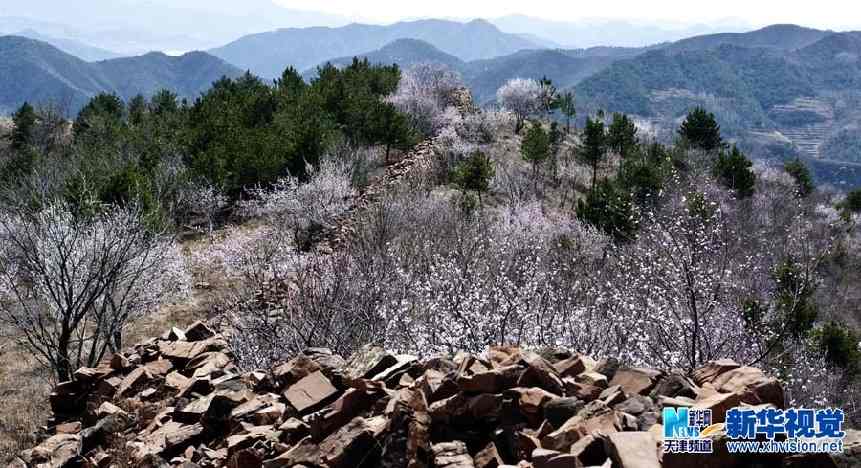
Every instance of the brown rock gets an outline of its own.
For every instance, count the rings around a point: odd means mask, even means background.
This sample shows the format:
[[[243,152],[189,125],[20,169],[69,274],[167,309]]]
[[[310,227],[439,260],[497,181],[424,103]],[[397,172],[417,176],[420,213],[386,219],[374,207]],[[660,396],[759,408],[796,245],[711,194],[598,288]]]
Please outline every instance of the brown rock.
[[[499,393],[507,389],[514,387],[524,370],[522,366],[507,366],[505,367],[499,367],[486,371],[480,372],[470,375],[462,375],[457,378],[457,384],[461,391],[475,393]]]
[[[487,446],[475,454],[474,461],[475,468],[497,468],[504,463],[498,452],[496,445],[491,441]]]
[[[135,369],[124,378],[117,390],[117,395],[121,397],[129,395],[140,391],[142,387],[153,380],[153,377],[145,367],[140,367]]]
[[[285,387],[291,386],[303,378],[310,374],[320,370],[320,366],[316,362],[305,356],[299,356],[277,367],[273,371],[273,376],[278,385]]]
[[[432,449],[434,457],[434,466],[440,468],[475,468],[474,462],[467,450],[466,444],[460,441],[446,442],[433,445]]]
[[[618,413],[602,405],[595,406],[593,402],[589,404],[576,416],[568,420],[556,431],[542,438],[541,442],[543,447],[564,452],[568,452],[573,444],[587,435],[599,432],[606,434],[620,431],[622,427],[622,422]]]
[[[777,408],[783,408],[785,400],[782,387],[777,379],[767,376],[759,369],[751,367],[740,367],[722,373],[711,382],[718,392],[738,394],[741,401],[752,405],[767,404],[773,405]]]
[[[54,432],[57,434],[78,434],[81,430],[81,422],[76,421],[60,424],[54,427]]]
[[[31,451],[30,455],[32,464],[40,467],[51,468],[62,468],[67,466],[71,466],[72,461],[79,458],[81,446],[81,436],[70,434],[57,434],[45,440]]]
[[[558,395],[553,394],[540,388],[515,388],[506,392],[506,395],[510,395],[515,397],[519,411],[530,420],[536,421],[543,415],[543,408],[545,404],[552,400],[559,398]]]
[[[263,462],[264,468],[287,468],[307,465],[308,466],[320,466],[322,463],[320,449],[312,440],[310,436],[307,436],[290,449],[276,457]]]
[[[367,345],[352,355],[345,366],[345,376],[349,379],[369,379],[399,363],[398,358],[394,355],[377,346]]]
[[[363,460],[367,460],[379,447],[376,440],[386,428],[387,422],[385,417],[375,417],[370,419],[356,418],[333,434],[328,437],[320,444],[319,449],[322,462],[328,467],[335,468],[354,468]]]
[[[565,378],[563,381],[565,385],[565,390],[567,395],[573,396],[583,401],[588,402],[598,399],[603,390],[601,387],[578,382],[571,378]]]
[[[619,385],[626,394],[631,395],[639,394],[642,395],[648,395],[654,387],[659,379],[662,375],[662,372],[650,369],[638,368],[621,368],[616,371],[613,378],[609,383],[610,386]]]
[[[560,361],[553,365],[554,368],[558,373],[560,377],[575,377],[581,373],[586,371],[586,367],[583,359],[579,356],[573,356],[564,360]]]
[[[285,391],[284,396],[293,407],[302,414],[306,414],[318,409],[337,394],[337,390],[323,374],[319,371],[315,371],[299,380]]]
[[[89,368],[81,368],[75,371],[73,375],[75,380],[87,384],[91,384],[106,377],[112,373],[115,370],[109,366],[99,366],[101,367]]]
[[[476,419],[495,420],[499,417],[503,399],[501,395],[487,394],[481,394],[469,397],[461,392],[451,397],[431,404],[429,412],[434,422],[440,424],[459,423],[468,424]]]
[[[400,390],[390,402],[385,413],[388,419],[387,434],[382,442],[383,448],[381,467],[397,468],[403,467],[412,468],[425,468],[431,452],[430,439],[431,419],[428,413],[427,403],[422,392],[409,388]]]
[[[591,386],[603,388],[607,388],[608,384],[608,380],[606,376],[597,372],[593,371],[587,371],[580,374],[575,377],[575,382]]]
[[[658,441],[648,432],[619,432],[602,435],[606,450],[613,462],[613,466],[621,468],[662,468],[658,458]]]
[[[258,468],[262,467],[263,459],[262,455],[256,450],[250,448],[246,448],[233,453],[228,460],[227,468]]]
[[[311,433],[315,440],[320,440],[335,430],[371,408],[386,392],[380,390],[362,390],[354,388],[350,388],[329,406],[316,413],[309,415],[307,419],[311,429]]]
[[[531,456],[532,458],[532,464],[534,468],[576,468],[580,466],[577,457],[569,453],[563,453],[546,449],[539,448],[534,450]]]
[[[425,395],[426,400],[430,404],[443,399],[448,398],[456,394],[459,388],[454,379],[448,377],[442,372],[438,370],[429,368],[425,372],[417,381],[417,386]]]
[[[199,341],[203,341],[212,337],[215,336],[214,331],[201,321],[197,321],[187,328],[185,331],[186,340],[194,342]]]
[[[149,373],[155,375],[166,376],[173,368],[173,364],[169,360],[163,359],[159,359],[145,364],[144,367]]]
[[[738,363],[728,359],[720,359],[722,360],[713,361],[708,363],[704,366],[693,371],[692,376],[695,383],[700,386],[708,382],[711,382],[720,375],[728,371],[741,367]]]
[[[703,409],[710,409],[712,412],[712,424],[725,422],[726,411],[739,405],[741,401],[739,394],[729,393],[715,393],[702,397],[698,397],[692,408]]]
[[[570,453],[576,457],[582,466],[600,465],[609,458],[606,452],[602,439],[593,435],[586,435],[571,446]]]

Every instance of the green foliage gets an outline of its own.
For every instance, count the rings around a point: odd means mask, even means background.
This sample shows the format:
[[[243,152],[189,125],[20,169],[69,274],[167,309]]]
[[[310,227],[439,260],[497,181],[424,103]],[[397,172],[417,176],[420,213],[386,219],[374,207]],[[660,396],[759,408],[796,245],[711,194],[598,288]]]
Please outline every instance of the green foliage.
[[[11,144],[11,149],[18,151],[24,150],[32,142],[33,134],[37,121],[37,115],[35,110],[29,103],[25,102],[12,116],[14,127],[10,136]]]
[[[606,139],[607,141],[607,146],[618,154],[624,159],[628,157],[634,150],[638,142],[636,125],[626,114],[614,113],[612,122],[609,126]]]
[[[790,257],[775,268],[772,275],[775,282],[774,305],[782,317],[784,324],[790,335],[796,338],[801,338],[811,330],[818,316],[818,308],[813,297],[816,287],[809,275],[801,269],[798,263]]]
[[[292,102],[299,98],[304,92],[307,86],[307,85],[297,70],[291,66],[285,69],[280,78],[275,80],[275,85],[279,94],[289,102]]]
[[[612,180],[605,179],[598,182],[594,189],[589,192],[585,199],[578,200],[576,211],[578,219],[593,225],[612,237],[617,242],[627,242],[632,241],[638,228],[638,224],[635,215],[633,203],[630,194],[622,187]]]
[[[143,95],[139,94],[131,99],[128,103],[128,120],[130,125],[139,125],[143,122],[145,114],[147,111],[147,102]]]
[[[641,206],[655,205],[659,194],[663,186],[664,182],[665,169],[663,164],[651,162],[648,158],[631,158],[623,162],[622,168],[617,181],[632,195],[634,202]]]
[[[89,131],[98,126],[107,127],[120,124],[123,120],[125,115],[125,105],[117,95],[113,94],[101,93],[92,98],[83,108],[79,113],[73,124],[73,132],[76,139],[84,138]]]
[[[479,151],[475,151],[469,158],[463,161],[458,165],[453,174],[453,182],[463,191],[473,191],[477,193],[480,201],[482,193],[488,191],[490,186],[490,182],[495,175],[495,171],[492,160],[483,153]]]
[[[605,129],[603,121],[597,119],[593,121],[590,117],[586,123],[584,134],[584,140],[582,146],[577,153],[578,159],[592,168],[592,178],[591,189],[595,189],[598,167],[605,157],[606,147],[607,143]]]
[[[785,164],[784,169],[795,181],[796,185],[797,193],[801,198],[806,197],[812,193],[815,187],[813,181],[810,171],[804,163],[798,159]]]
[[[861,213],[861,189],[855,189],[847,194],[846,198],[841,205],[843,209],[850,213]]]
[[[861,353],[858,348],[859,344],[859,337],[854,331],[843,324],[837,323],[832,321],[827,323],[815,332],[815,338],[825,356],[825,360],[829,365],[843,369],[850,375],[856,375],[859,370],[859,362],[861,362]]]
[[[680,136],[694,147],[707,151],[714,151],[719,149],[723,144],[719,126],[713,114],[700,107],[697,107],[688,113],[687,117],[680,127],[679,132]]]
[[[728,155],[726,152],[721,151],[712,169],[713,174],[722,185],[736,193],[737,198],[746,198],[753,195],[755,188],[756,177],[751,168],[753,163],[734,145]]]
[[[571,120],[576,117],[576,107],[575,96],[573,92],[569,91],[564,93],[559,97],[558,104],[559,110],[566,118],[566,133],[570,133],[570,128]]]
[[[533,173],[537,173],[537,167],[550,157],[551,147],[550,135],[548,133],[539,122],[533,122],[529,128],[521,143],[520,151],[524,160],[532,164],[533,168]]]

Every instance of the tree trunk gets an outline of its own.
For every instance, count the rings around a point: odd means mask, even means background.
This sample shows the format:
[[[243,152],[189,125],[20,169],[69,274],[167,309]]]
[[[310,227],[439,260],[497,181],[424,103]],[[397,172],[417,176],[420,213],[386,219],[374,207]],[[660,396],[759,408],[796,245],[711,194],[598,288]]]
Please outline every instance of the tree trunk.
[[[71,380],[72,369],[68,351],[70,340],[70,333],[64,330],[58,338],[57,345],[57,357],[55,366],[58,382],[65,382]]]
[[[391,145],[387,143],[386,147],[385,160],[385,164],[388,165],[389,163],[390,153]]]
[[[597,176],[597,169],[598,165],[596,161],[592,166],[593,171],[592,172],[591,191],[594,192]]]

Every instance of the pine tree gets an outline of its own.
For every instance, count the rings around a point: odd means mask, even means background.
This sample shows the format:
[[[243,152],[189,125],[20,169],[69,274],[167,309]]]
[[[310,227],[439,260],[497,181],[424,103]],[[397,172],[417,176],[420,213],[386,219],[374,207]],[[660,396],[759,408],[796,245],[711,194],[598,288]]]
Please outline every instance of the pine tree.
[[[12,149],[19,151],[23,150],[32,143],[33,134],[37,121],[37,115],[34,108],[28,102],[24,102],[20,108],[13,114],[12,118],[14,126],[10,137]]]
[[[566,133],[570,133],[571,120],[576,117],[575,98],[574,93],[569,91],[564,93],[559,99],[559,109],[566,118]]]
[[[489,191],[490,182],[496,173],[492,161],[483,152],[475,151],[469,158],[459,164],[455,170],[453,176],[454,183],[463,191],[476,191],[480,204],[482,201],[482,193]]]
[[[597,178],[597,171],[600,164],[605,157],[606,147],[606,136],[604,124],[601,120],[592,120],[587,118],[583,145],[581,149],[577,154],[580,160],[592,168],[592,173],[591,190],[595,189]]]
[[[803,198],[811,194],[814,190],[814,186],[811,174],[808,168],[799,158],[793,161],[785,164],[784,169],[795,181],[798,195]]]
[[[721,152],[717,159],[713,168],[713,174],[723,186],[736,192],[737,198],[746,198],[753,195],[755,188],[756,177],[751,168],[753,163],[734,145],[730,153]]]
[[[696,107],[689,113],[679,129],[680,136],[693,146],[708,152],[718,150],[723,144],[719,126],[714,115],[700,107]]]
[[[550,136],[539,122],[533,122],[522,141],[521,146],[521,154],[524,160],[532,164],[533,168],[533,177],[537,177],[538,167],[550,156],[551,146]]]
[[[607,146],[618,154],[623,160],[628,157],[637,145],[637,129],[635,124],[626,114],[614,113],[612,122],[607,133]]]

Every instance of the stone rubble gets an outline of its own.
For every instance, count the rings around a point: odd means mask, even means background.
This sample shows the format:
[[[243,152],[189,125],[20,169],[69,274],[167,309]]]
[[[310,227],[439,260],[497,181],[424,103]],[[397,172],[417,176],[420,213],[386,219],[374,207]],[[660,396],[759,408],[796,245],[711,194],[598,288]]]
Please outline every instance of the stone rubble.
[[[50,397],[54,414],[48,437],[33,449],[23,452],[11,466],[50,468],[164,467],[339,468],[373,467],[444,468],[536,468],[603,467],[611,468],[791,466],[841,467],[859,466],[861,435],[848,430],[845,454],[756,459],[728,455],[720,432],[714,434],[715,455],[663,455],[661,409],[665,405],[713,409],[718,420],[725,409],[739,404],[783,406],[783,391],[778,381],[757,369],[726,361],[712,362],[688,376],[681,371],[628,368],[611,359],[599,361],[566,351],[538,352],[512,347],[493,347],[482,355],[465,354],[421,360],[368,346],[346,360],[324,349],[311,349],[270,371],[241,372],[232,362],[226,341],[201,322],[185,330],[174,330],[107,359],[96,368],[76,371],[76,380],[60,384]]]

